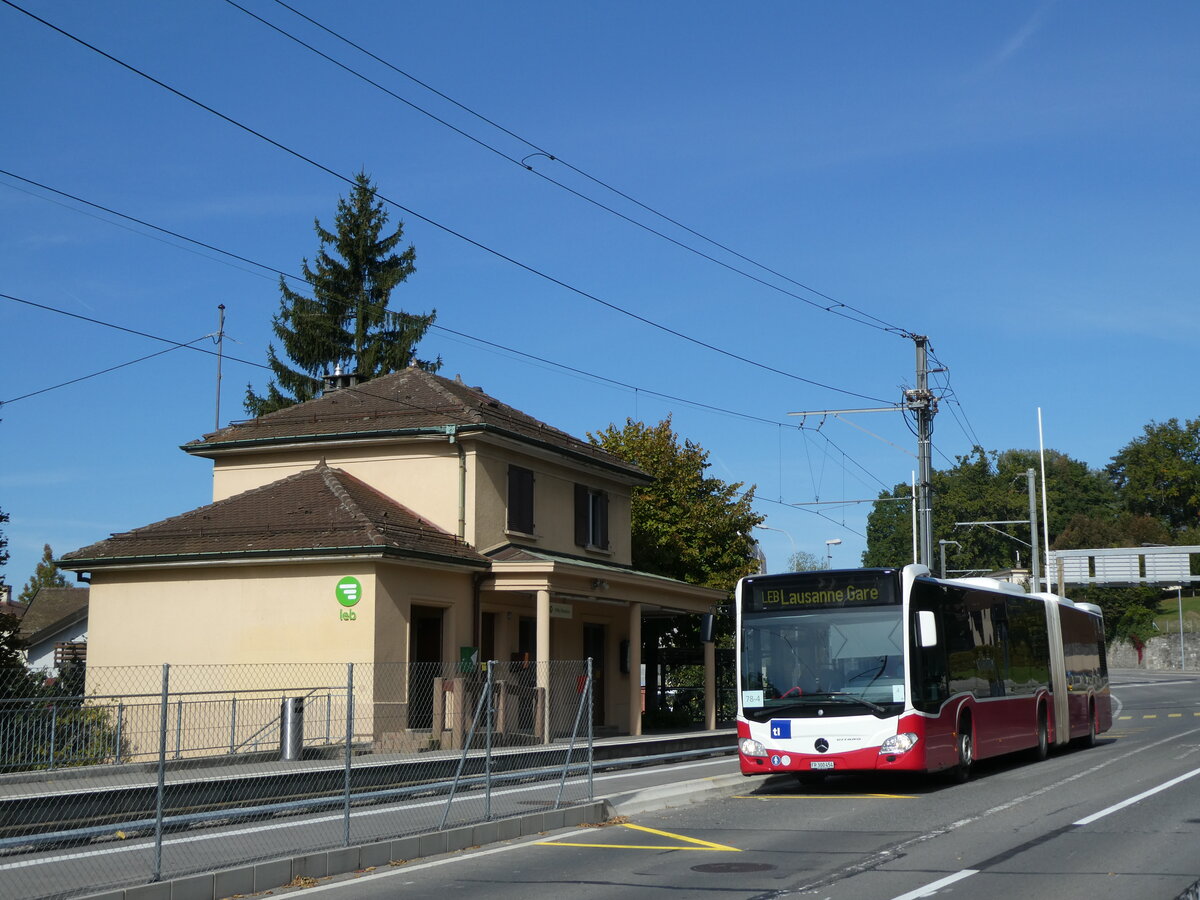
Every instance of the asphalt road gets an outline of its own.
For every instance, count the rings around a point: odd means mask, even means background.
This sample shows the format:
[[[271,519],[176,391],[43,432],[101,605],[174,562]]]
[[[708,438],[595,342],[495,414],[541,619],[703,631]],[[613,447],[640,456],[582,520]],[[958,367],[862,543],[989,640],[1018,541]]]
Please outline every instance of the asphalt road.
[[[686,897],[772,898],[796,895],[834,900],[902,900],[928,896],[1076,900],[1173,900],[1200,878],[1200,677],[1159,675],[1114,678],[1115,724],[1096,748],[1059,750],[1043,763],[1015,759],[979,764],[971,782],[955,786],[938,779],[835,778],[819,789],[802,788],[789,779],[774,778],[704,803],[632,815],[603,827],[578,829],[319,882],[297,892],[322,899],[485,897],[496,900]]]

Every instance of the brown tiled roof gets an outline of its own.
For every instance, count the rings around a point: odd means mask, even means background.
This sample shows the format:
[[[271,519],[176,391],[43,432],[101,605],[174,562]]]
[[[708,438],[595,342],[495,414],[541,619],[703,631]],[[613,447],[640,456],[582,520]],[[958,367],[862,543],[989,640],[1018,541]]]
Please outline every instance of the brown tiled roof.
[[[50,634],[86,616],[89,593],[88,588],[64,587],[43,587],[38,590],[21,619],[20,637],[31,643],[35,643]]]
[[[638,467],[498,401],[480,389],[412,367],[350,387],[327,392],[319,398],[248,421],[234,424],[182,446],[184,450],[199,455],[225,449],[274,443],[317,442],[334,439],[392,437],[442,432],[447,426],[457,426],[461,431],[492,432],[534,444],[545,445],[640,479],[650,480]]]
[[[331,468],[322,460],[317,466],[275,482],[133,531],[114,534],[107,539],[64,555],[59,563],[63,568],[80,569],[120,563],[197,560],[226,560],[324,554],[381,554],[396,559],[415,558],[486,568],[489,561],[457,538],[340,469]]]

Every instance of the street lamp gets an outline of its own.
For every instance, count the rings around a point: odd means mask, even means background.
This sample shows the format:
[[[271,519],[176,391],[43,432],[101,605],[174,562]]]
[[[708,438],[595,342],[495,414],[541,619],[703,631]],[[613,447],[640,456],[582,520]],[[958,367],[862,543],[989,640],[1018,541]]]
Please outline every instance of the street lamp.
[[[758,524],[754,528],[774,531],[782,534],[787,537],[792,548],[792,553],[788,560],[788,568],[794,565],[793,561],[797,554],[797,550],[795,541],[791,534],[785,530],[766,525]],[[762,560],[762,571],[766,572],[765,560],[765,556],[759,548],[759,552]]]
[[[827,540],[825,542],[827,548],[826,555],[826,563],[825,568],[830,570],[832,561],[832,547],[842,544],[842,540],[836,538]]]

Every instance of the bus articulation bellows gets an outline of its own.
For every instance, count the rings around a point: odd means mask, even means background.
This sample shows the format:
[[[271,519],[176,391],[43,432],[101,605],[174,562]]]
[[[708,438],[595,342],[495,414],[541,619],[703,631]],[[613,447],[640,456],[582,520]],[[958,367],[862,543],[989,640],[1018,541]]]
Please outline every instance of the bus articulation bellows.
[[[1111,726],[1112,718],[1102,615],[1098,607],[1047,594],[1027,594],[1017,585],[985,578],[934,579],[925,566],[910,565],[900,569],[833,570],[747,577],[739,582],[736,593],[738,696],[738,746],[741,771],[748,775],[790,772],[804,779],[849,772],[948,772],[965,781],[975,760],[1022,751],[1043,759],[1052,746],[1074,741],[1090,744]]]

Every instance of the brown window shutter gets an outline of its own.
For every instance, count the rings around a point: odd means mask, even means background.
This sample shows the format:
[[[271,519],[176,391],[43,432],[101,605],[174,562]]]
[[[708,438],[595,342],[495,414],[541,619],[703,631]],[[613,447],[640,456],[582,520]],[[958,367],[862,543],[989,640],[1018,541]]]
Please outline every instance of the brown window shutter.
[[[581,546],[587,546],[589,542],[589,492],[587,486],[580,484],[575,484],[575,513],[574,517],[575,527],[575,544]]]

